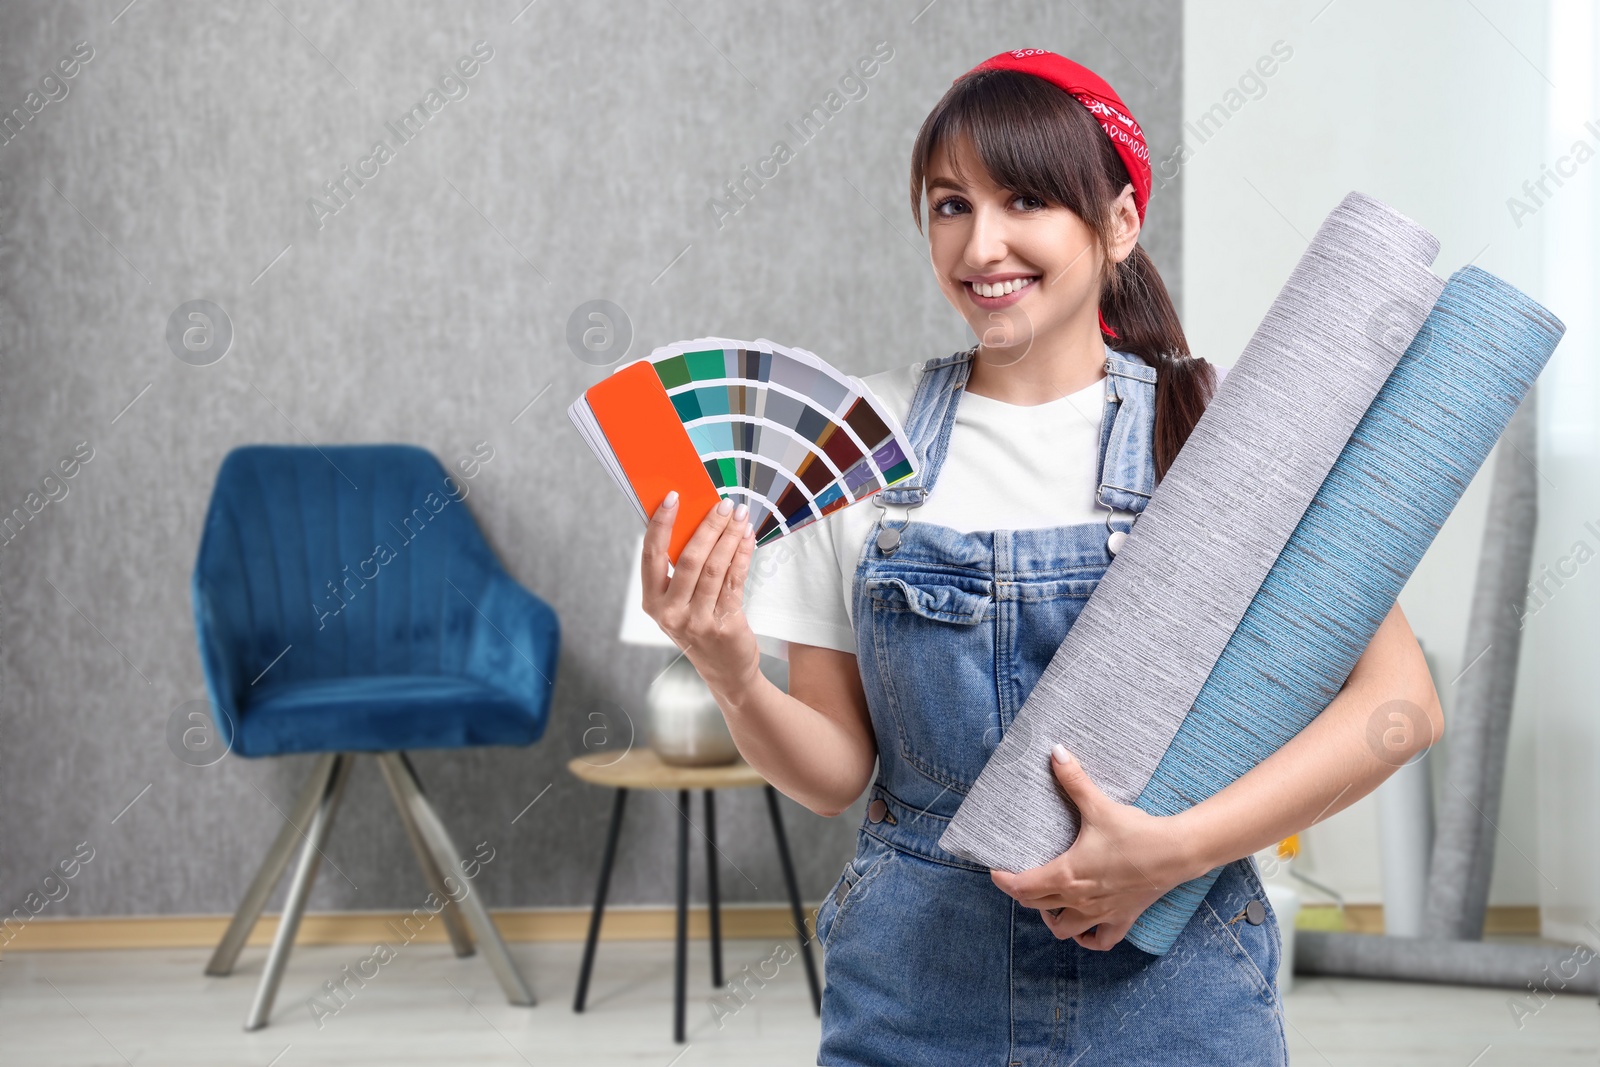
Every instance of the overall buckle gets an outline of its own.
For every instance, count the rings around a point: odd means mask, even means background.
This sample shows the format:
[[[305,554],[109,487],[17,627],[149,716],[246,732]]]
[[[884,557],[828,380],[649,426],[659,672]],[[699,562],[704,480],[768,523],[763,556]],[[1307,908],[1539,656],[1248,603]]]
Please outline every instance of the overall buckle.
[[[884,517],[879,520],[880,530],[876,539],[877,548],[886,554],[892,554],[900,544],[902,531],[911,522],[908,514],[901,527],[883,527]],[[927,496],[927,488],[919,485],[897,487],[906,491],[916,490],[918,495],[916,500],[902,505],[909,509],[921,506]],[[873,494],[872,502],[881,509],[886,509],[889,505],[883,498],[883,491]]]

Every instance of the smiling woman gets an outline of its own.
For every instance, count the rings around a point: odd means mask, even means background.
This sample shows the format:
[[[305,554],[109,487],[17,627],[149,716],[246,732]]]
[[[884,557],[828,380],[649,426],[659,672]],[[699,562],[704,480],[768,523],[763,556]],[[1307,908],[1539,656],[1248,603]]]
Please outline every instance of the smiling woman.
[[[1091,317],[1108,340],[1157,368],[1156,473],[1161,478],[1216,388],[1211,365],[1192,358],[1178,316],[1153,261],[1137,243],[1150,190],[1149,152],[1107,133],[1139,128],[1123,105],[1091,97],[1094,107],[1030,72],[979,67],[980,72],[945,98],[926,120],[913,147],[910,178],[912,215],[921,229],[923,196],[928,198],[927,231],[937,279],[948,300],[961,311],[983,344],[968,390],[1002,399],[1033,395],[1050,384],[1018,363],[1031,353],[1033,366],[1046,371],[1053,363],[1038,345],[1065,332],[1092,336]],[[1084,383],[1061,382],[1046,399]],[[1005,375],[990,374],[989,365],[1007,367]]]
[[[645,611],[678,643],[716,696],[740,753],[777,788],[824,815],[838,815],[869,792],[855,853],[816,916],[827,968],[818,1063],[834,1065],[1074,1062],[1117,1065],[1168,1062],[1178,1046],[1195,1065],[1287,1062],[1276,980],[1278,932],[1251,860],[1232,861],[1165,960],[1121,938],[1137,911],[1192,872],[1172,821],[1096,799],[1088,779],[1061,772],[1100,836],[1018,885],[939,842],[1212,396],[1216,373],[1191,355],[1161,277],[1138,243],[1152,180],[1141,131],[1121,99],[1091,71],[1050,52],[1030,48],[994,57],[958,80],[923,123],[912,156],[912,206],[920,225],[923,197],[934,282],[969,324],[979,343],[865,380],[901,421],[921,461],[917,484],[878,491],[870,508],[842,508],[775,545],[752,551],[738,512],[707,514],[668,575],[665,552],[673,512],[667,505],[652,518],[641,563]],[[789,693],[781,692],[759,672],[756,632],[788,643]],[[1117,848],[1139,858],[1137,869],[1115,858]]]

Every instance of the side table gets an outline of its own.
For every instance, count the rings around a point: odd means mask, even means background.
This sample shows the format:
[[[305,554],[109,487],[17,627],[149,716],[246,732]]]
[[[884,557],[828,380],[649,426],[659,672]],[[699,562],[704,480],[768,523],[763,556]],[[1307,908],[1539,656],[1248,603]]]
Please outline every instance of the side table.
[[[703,790],[707,845],[706,852],[712,974],[712,984],[720,989],[724,983],[722,961],[714,798],[715,789],[762,787],[766,795],[776,846],[785,878],[793,920],[815,1010],[820,1017],[820,989],[790,853],[780,811],[777,791],[743,760],[717,766],[689,767],[665,764],[652,749],[632,749],[613,762],[597,765],[580,756],[568,762],[569,772],[587,782],[616,790],[574,1003],[574,1012],[583,1012],[627,796],[630,790],[652,788],[663,793],[675,788],[680,819],[678,836],[674,1041],[685,1042],[686,965],[690,790]]]

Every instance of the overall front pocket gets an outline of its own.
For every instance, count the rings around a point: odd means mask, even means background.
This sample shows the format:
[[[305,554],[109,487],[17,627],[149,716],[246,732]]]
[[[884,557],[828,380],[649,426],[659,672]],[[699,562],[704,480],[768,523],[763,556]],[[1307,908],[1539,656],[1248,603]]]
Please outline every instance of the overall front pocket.
[[[861,833],[856,854],[846,865],[840,877],[818,910],[814,922],[816,937],[826,953],[829,936],[849,904],[859,899],[865,892],[867,886],[894,854],[894,849],[870,835]]]
[[[1254,860],[1247,857],[1228,864],[1201,905],[1199,916],[1223,949],[1221,954],[1232,960],[1235,972],[1249,990],[1270,1006],[1278,1000],[1277,974],[1281,957],[1281,936],[1276,917],[1254,867]],[[1260,902],[1262,922],[1256,925],[1238,917],[1253,902]]]
[[[863,581],[871,616],[872,659],[898,733],[900,755],[909,766],[941,785],[965,794],[1000,740],[1002,732],[996,688],[996,604],[989,578],[941,570],[903,566],[878,571]]]

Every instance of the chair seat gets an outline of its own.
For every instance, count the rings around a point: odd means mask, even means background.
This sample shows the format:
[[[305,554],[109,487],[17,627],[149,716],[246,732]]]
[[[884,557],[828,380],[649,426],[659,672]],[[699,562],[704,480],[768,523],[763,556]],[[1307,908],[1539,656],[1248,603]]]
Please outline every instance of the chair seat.
[[[242,756],[255,757],[304,752],[383,751],[487,745],[527,745],[539,739],[543,725],[541,717],[505,691],[470,678],[450,675],[375,675],[298,681],[264,688],[242,709],[233,751]]]

